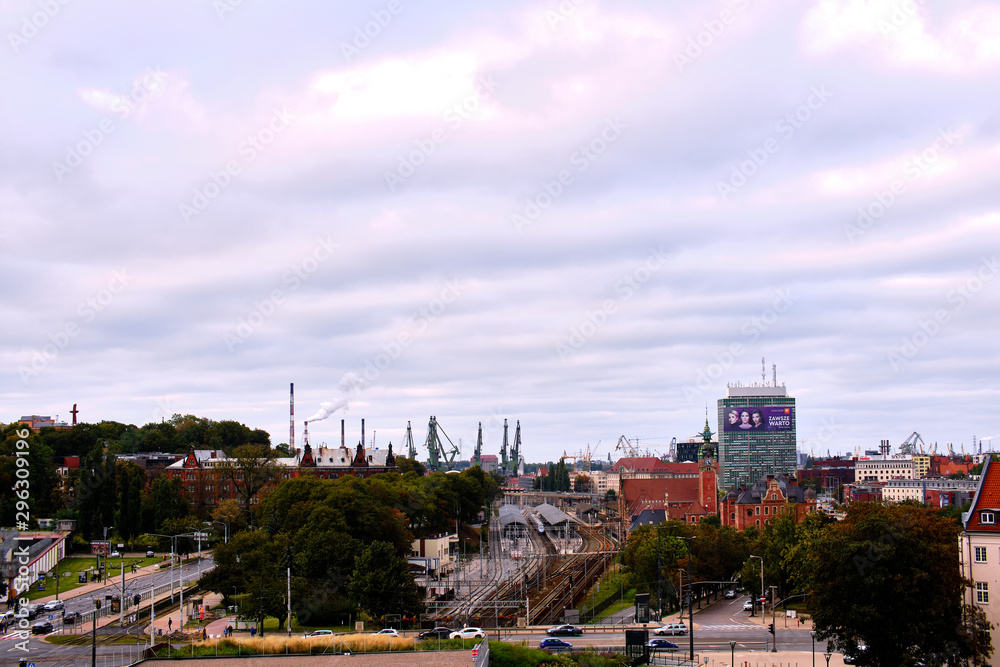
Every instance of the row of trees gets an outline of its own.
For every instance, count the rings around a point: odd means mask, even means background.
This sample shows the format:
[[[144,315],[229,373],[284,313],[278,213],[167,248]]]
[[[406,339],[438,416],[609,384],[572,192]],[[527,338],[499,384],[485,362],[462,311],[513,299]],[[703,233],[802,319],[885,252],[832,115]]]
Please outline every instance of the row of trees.
[[[414,537],[455,530],[457,523],[473,522],[498,491],[496,480],[476,466],[459,474],[436,473],[425,477],[413,472],[377,475],[367,479],[348,476],[334,481],[305,477],[283,481],[254,508],[253,517],[260,529],[237,532],[228,544],[217,546],[214,555],[217,567],[203,577],[202,585],[227,596],[249,594],[251,608],[279,619],[280,625],[286,621],[286,575],[291,568],[293,611],[300,623],[318,625],[340,623],[360,607],[376,619],[391,613],[412,617],[421,611],[422,597],[406,564]]]
[[[780,515],[761,531],[751,528],[740,533],[709,518],[696,527],[677,522],[643,527],[631,533],[622,557],[635,588],[656,594],[658,574],[663,584],[665,606],[677,605],[676,583],[679,569],[691,571],[694,581],[739,581],[752,594],[761,595],[761,561],[751,555],[762,558],[765,590],[775,586],[778,601],[791,597],[805,601],[819,639],[828,640],[839,651],[860,656],[859,646],[865,645],[864,662],[875,667],[924,664],[956,664],[970,658],[978,664],[991,654],[989,626],[980,608],[968,602],[968,581],[962,577],[957,540],[961,527],[954,517],[915,503],[888,504],[860,503],[851,506],[842,522],[817,512],[797,524],[791,515]],[[657,551],[662,569],[657,571]]]

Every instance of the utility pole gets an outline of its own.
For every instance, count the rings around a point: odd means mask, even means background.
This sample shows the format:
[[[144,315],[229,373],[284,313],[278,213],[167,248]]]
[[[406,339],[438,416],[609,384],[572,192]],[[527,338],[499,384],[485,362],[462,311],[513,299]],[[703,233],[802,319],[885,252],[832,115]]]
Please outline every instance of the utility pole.
[[[772,622],[771,626],[772,632],[772,652],[777,652],[776,645],[776,631],[775,614],[776,592],[775,593],[776,586],[772,585],[771,587],[772,594],[771,598],[772,614]]]
[[[121,585],[120,602],[119,606],[120,610],[120,622],[119,627],[123,626],[125,600],[125,584],[124,561],[123,556],[120,560],[121,573],[122,581]]]
[[[291,635],[291,606],[290,583],[290,564],[287,568],[287,629],[288,631],[287,634],[289,638]]]

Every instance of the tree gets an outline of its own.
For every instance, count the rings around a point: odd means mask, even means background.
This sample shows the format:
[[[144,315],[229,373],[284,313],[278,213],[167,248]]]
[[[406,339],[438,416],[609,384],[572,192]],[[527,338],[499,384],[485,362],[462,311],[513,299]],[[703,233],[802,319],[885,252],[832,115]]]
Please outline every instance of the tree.
[[[381,541],[375,541],[366,547],[355,559],[355,564],[348,587],[349,594],[354,602],[374,618],[382,618],[388,614],[400,614],[406,616],[415,616],[421,612],[421,595],[410,573],[406,559],[397,555],[392,545]]]
[[[578,474],[574,480],[574,487],[576,492],[583,493],[589,493],[591,490],[591,479],[589,476],[582,474]]]
[[[604,502],[613,502],[617,501],[617,492],[613,489],[609,488],[606,492],[604,498]]]
[[[276,481],[280,471],[274,460],[273,452],[267,445],[259,444],[236,446],[230,460],[218,467],[220,479],[228,479],[238,493],[245,520],[248,524],[252,523],[251,503],[254,496],[268,484]]]
[[[860,503],[851,506],[844,520],[830,525],[813,545],[808,558],[807,591],[818,639],[830,639],[837,648],[873,667],[913,665],[922,660],[931,664],[955,664],[970,659],[977,664],[986,660],[992,652],[985,617],[980,608],[964,602],[968,581],[963,578],[959,565],[958,536],[961,528],[947,518],[939,517],[933,509],[916,505]],[[862,656],[859,645],[867,646]]]

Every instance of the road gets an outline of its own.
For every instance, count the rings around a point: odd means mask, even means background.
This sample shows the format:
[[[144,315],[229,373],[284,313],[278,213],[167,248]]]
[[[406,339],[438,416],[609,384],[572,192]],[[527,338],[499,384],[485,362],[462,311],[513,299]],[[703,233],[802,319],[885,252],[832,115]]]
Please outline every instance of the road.
[[[13,633],[0,637],[0,664],[18,665],[18,659],[25,658],[39,667],[43,665],[47,667],[83,667],[91,664],[91,646],[60,646],[47,643],[39,635],[28,638],[27,653],[17,648],[24,640]],[[198,578],[199,563],[189,563],[172,569],[156,570],[126,580],[125,585],[126,596],[174,581],[177,587],[182,579],[187,586]],[[99,597],[104,601],[105,595],[121,594],[121,577],[115,582],[110,581],[104,586],[70,598],[64,598],[66,611],[89,612],[94,608],[93,599]],[[137,651],[137,647],[124,645],[97,646],[97,665],[111,667],[133,662],[127,657],[130,649],[133,659]],[[63,632],[86,632],[93,626],[87,622],[83,627],[61,626],[61,612],[40,615],[32,623],[44,620],[52,622],[56,634]],[[205,573],[214,566],[211,556],[206,554],[201,561],[201,572]]]

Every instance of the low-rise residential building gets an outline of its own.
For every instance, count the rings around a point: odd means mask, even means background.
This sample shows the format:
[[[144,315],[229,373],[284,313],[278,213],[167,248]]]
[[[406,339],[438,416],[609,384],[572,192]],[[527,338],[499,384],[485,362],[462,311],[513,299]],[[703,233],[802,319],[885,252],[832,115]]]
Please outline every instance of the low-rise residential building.
[[[961,572],[970,583],[965,602],[981,608],[992,625],[991,636],[993,645],[998,646],[1000,627],[1000,465],[993,463],[987,457],[970,511],[963,514],[963,530],[959,537]],[[1000,654],[995,651],[988,664],[995,666],[1000,665]]]
[[[411,547],[411,555],[409,559],[409,563],[423,568],[424,572],[431,576],[445,576],[455,569],[459,543],[457,534],[433,534],[413,540]]]

